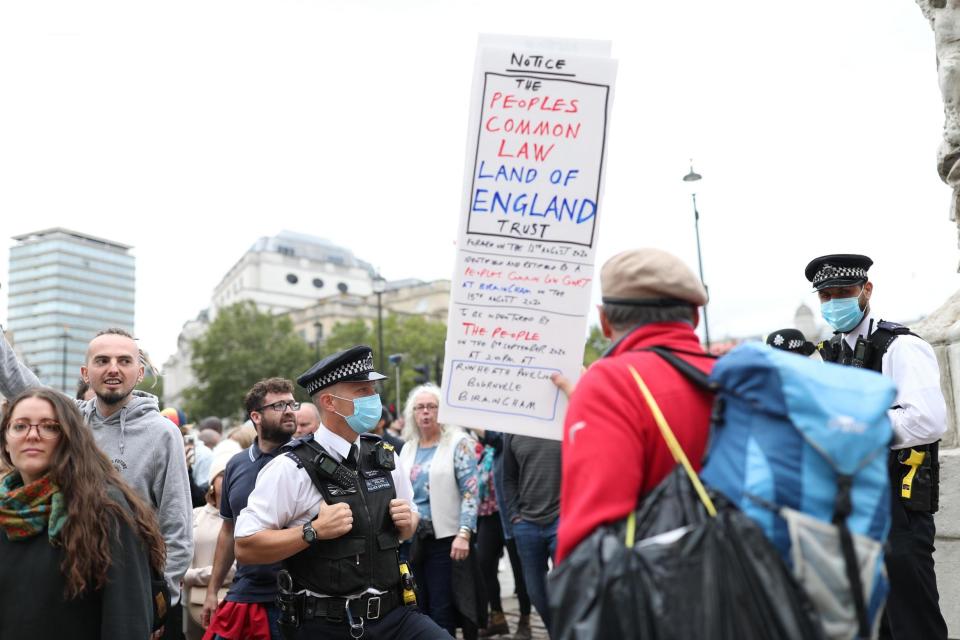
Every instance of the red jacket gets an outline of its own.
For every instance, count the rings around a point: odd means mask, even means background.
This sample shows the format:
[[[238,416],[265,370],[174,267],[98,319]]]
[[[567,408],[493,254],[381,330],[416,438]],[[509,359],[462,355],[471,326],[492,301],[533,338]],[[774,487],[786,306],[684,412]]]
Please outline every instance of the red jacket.
[[[680,321],[642,326],[621,340],[610,355],[595,362],[581,378],[571,398],[565,421],[562,454],[562,477],[557,559],[559,563],[599,525],[623,519],[638,504],[638,499],[656,487],[676,465],[628,368],[631,364],[643,379],[694,467],[699,471],[708,436],[712,396],[698,389],[657,354],[633,350],[654,346],[662,346],[684,351],[704,353],[691,326]],[[705,372],[712,370],[713,359],[682,354],[677,355]]]

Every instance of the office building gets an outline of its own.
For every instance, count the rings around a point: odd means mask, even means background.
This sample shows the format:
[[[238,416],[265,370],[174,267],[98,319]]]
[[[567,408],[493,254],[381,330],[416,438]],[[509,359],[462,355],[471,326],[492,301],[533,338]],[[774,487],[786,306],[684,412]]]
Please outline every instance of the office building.
[[[134,327],[135,277],[135,258],[130,254],[131,246],[62,228],[53,228],[13,237],[17,244],[10,249],[8,296],[8,329],[17,350],[25,363],[35,371],[43,383],[73,396],[89,340],[99,331],[109,327],[118,327],[132,332]]]

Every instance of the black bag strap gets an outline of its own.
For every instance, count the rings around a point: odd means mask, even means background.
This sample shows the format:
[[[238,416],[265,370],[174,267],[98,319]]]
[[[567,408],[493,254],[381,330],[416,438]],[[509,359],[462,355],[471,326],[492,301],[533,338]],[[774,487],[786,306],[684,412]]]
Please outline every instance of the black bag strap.
[[[150,568],[151,591],[153,610],[153,621],[151,631],[156,631],[163,627],[167,620],[172,599],[170,591],[163,572],[157,570],[151,563]]]
[[[839,530],[841,549],[845,567],[845,571],[851,591],[858,622],[858,639],[867,640],[871,637],[871,631],[868,619],[860,573],[859,564],[856,555],[851,532],[847,525],[847,518],[852,511],[851,496],[854,477],[840,473],[837,478],[837,493],[832,522]]]
[[[710,354],[681,350],[660,346],[655,346],[634,350],[652,352],[658,355],[691,382],[700,389],[714,394],[720,388],[714,383],[710,382],[708,375],[685,360],[676,355],[677,353],[716,360],[718,358]]]

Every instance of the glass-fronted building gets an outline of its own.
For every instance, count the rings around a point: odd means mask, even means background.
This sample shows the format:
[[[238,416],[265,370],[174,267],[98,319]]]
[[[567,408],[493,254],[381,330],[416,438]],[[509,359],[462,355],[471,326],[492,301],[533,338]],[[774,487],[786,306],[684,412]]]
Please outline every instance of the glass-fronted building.
[[[88,343],[97,331],[110,327],[118,327],[134,332],[135,258],[130,253],[130,246],[62,228],[54,228],[13,237],[17,244],[10,249],[8,303],[8,329],[22,360],[37,373],[43,383],[73,395]]]

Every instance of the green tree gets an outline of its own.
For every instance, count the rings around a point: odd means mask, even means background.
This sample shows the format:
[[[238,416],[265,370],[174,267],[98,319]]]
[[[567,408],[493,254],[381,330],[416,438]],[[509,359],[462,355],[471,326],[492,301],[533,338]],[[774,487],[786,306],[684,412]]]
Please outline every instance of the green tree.
[[[592,363],[600,358],[603,353],[610,345],[610,341],[604,337],[601,329],[599,325],[591,325],[590,332],[586,342],[584,356],[584,366],[589,367]]]
[[[390,380],[384,382],[381,394],[384,404],[398,405],[401,411],[408,392],[416,385],[415,380],[418,374],[413,370],[414,366],[428,366],[430,380],[437,384],[436,369],[442,367],[446,334],[446,326],[443,322],[427,320],[423,316],[391,314],[385,317],[383,323],[384,350],[383,358],[385,370],[384,374],[390,376]],[[362,319],[349,322],[337,324],[323,344],[323,353],[328,354],[359,344],[365,344],[374,348],[374,361],[379,368],[380,355],[377,351],[377,340],[376,323],[369,327]],[[386,359],[391,354],[402,354],[401,373],[401,399],[397,404],[396,369]]]
[[[204,335],[194,341],[191,365],[197,378],[197,387],[187,390],[184,410],[191,416],[243,416],[243,396],[254,383],[261,379],[276,376],[293,379],[314,363],[314,350],[297,335],[289,318],[260,312],[252,302],[244,301],[221,310]],[[298,399],[307,400],[305,393],[297,387]]]

